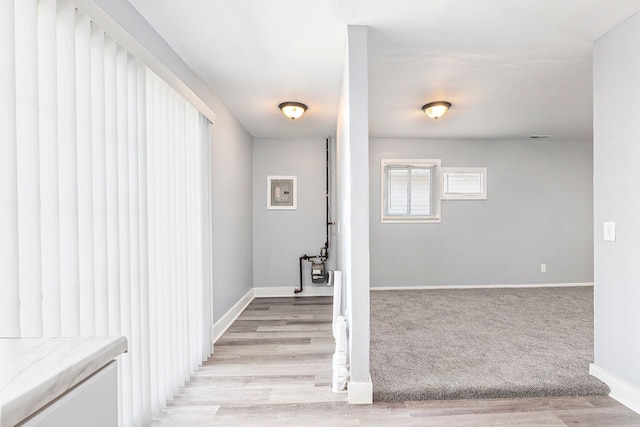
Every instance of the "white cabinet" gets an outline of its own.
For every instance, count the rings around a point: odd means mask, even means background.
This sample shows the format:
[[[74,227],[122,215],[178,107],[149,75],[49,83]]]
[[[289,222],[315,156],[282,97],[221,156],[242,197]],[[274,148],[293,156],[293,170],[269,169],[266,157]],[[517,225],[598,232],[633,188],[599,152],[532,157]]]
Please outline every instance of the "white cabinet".
[[[119,422],[118,373],[118,357],[128,349],[126,337],[69,337],[65,338],[0,338],[0,427],[26,426],[47,427],[117,427]]]
[[[25,422],[18,425],[28,427],[114,427],[118,425],[117,369],[117,361],[113,361],[70,390],[35,414]]]

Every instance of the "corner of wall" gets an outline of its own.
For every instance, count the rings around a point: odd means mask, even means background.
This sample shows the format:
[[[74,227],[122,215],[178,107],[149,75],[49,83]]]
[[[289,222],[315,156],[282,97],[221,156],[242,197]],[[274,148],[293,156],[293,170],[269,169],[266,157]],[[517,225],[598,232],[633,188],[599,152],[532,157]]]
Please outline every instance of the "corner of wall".
[[[590,364],[589,374],[599,379],[609,386],[611,392],[609,396],[631,409],[640,415],[640,388],[633,386],[618,378],[609,372],[599,367],[595,364]]]

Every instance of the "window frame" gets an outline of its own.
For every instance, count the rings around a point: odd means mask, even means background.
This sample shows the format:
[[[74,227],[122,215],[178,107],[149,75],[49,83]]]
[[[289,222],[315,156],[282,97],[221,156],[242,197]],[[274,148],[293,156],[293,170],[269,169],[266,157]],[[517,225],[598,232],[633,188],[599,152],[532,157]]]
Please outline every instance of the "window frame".
[[[442,200],[487,200],[487,167],[444,167],[442,170]],[[447,191],[447,176],[454,173],[470,173],[479,174],[481,177],[481,186],[482,188],[480,193],[454,193]]]
[[[381,223],[439,223],[441,220],[441,159],[381,159]],[[387,171],[389,166],[397,169],[424,168],[428,168],[432,170],[431,175],[431,206],[432,215],[390,215],[387,208],[388,192]],[[408,195],[407,202],[411,199]]]

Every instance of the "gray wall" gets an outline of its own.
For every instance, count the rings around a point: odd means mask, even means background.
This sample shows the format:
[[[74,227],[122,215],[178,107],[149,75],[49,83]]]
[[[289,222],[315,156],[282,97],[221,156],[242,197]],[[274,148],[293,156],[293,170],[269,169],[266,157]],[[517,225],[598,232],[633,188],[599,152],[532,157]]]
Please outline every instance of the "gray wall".
[[[217,108],[216,122],[212,130],[212,145],[213,245],[213,321],[217,321],[233,307],[253,286],[253,255],[252,210],[253,206],[252,189],[252,138],[229,112],[226,108]]]
[[[592,144],[587,141],[536,141],[432,140],[372,139],[370,150],[370,184],[371,278],[372,286],[421,286],[580,283],[593,281]],[[442,166],[488,167],[488,201],[442,201],[441,223],[405,224],[380,224],[380,160],[384,158],[415,158],[442,159]],[[540,273],[541,263],[547,263],[547,273]]]
[[[220,100],[171,48],[127,0],[95,0],[95,2],[179,78],[216,113],[216,122],[212,127],[212,163],[213,223],[213,322],[218,320],[252,288],[252,142],[251,137]]]
[[[305,254],[317,256],[326,239],[325,214],[326,205],[325,200],[326,176],[325,172],[326,156],[325,138],[313,139],[255,139],[253,147],[253,259],[254,287],[284,286],[299,287],[299,257]],[[270,175],[297,176],[298,196],[296,210],[267,210],[267,189],[266,178]],[[305,262],[304,286],[311,286],[310,279],[309,264]],[[335,261],[335,254],[330,252],[330,262]]]
[[[640,391],[640,298],[640,193],[637,188],[640,178],[640,119],[640,51],[637,44],[640,39],[640,15],[636,15],[596,41],[594,48],[594,197],[595,273],[594,302],[595,364]],[[616,242],[603,241],[603,221],[614,221],[616,225]],[[640,407],[636,396],[636,409]]]

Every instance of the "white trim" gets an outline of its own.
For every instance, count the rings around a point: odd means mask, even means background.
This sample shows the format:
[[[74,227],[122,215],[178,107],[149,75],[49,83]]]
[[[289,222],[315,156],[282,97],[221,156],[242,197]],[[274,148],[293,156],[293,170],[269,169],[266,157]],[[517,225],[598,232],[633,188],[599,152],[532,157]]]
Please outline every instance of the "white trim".
[[[448,289],[481,289],[504,288],[540,288],[563,287],[579,287],[594,286],[593,282],[587,282],[583,283],[559,283],[537,284],[506,284],[484,285],[459,285],[443,286],[441,285],[427,286],[373,286],[369,288],[374,291],[399,290],[425,290]]]
[[[333,287],[321,285],[323,286],[310,286],[304,287],[302,292],[294,295],[294,287],[258,287],[254,288],[254,292],[255,298],[284,297],[293,297],[322,296],[333,296]]]
[[[350,381],[348,384],[348,404],[373,404],[373,390],[371,378],[369,375],[369,382],[356,382]]]
[[[589,373],[607,384],[611,390],[609,396],[639,414],[640,414],[640,389],[632,385],[627,383],[609,372],[592,363],[590,366]]]
[[[79,9],[130,53],[143,63],[179,93],[213,123],[215,122],[216,115],[206,103],[154,55],[150,52],[98,5],[92,0],[71,0],[75,5]]]
[[[252,289],[240,299],[224,316],[213,325],[212,332],[212,344],[216,342],[232,324],[253,300],[255,298],[254,293],[254,289]]]

